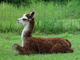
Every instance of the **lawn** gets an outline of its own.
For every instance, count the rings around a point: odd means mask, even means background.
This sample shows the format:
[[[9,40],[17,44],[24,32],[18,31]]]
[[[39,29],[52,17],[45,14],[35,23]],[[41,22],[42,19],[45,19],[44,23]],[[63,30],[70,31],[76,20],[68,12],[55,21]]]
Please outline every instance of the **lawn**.
[[[75,35],[67,33],[58,34],[58,35],[53,34],[49,35],[41,34],[33,34],[33,36],[46,37],[57,37],[55,36],[59,37],[63,37],[69,39],[72,43],[72,47],[74,50],[74,52],[73,53],[69,53],[61,54],[63,53],[53,54],[55,53],[51,54],[38,54],[24,55],[18,55],[18,53],[16,51],[12,49],[12,45],[15,43],[17,43],[21,45],[21,39],[19,34],[13,33],[0,33],[0,60],[80,60],[80,48],[79,43],[80,45],[80,39],[79,41],[80,37],[80,34]]]
[[[46,3],[40,2],[25,6],[21,5],[18,8],[15,4],[15,6],[11,4],[6,3],[2,2],[4,3],[0,3],[0,12],[1,10],[0,15],[0,60],[80,60],[80,45],[79,47],[80,41],[80,33],[79,35],[80,31],[80,3],[78,2],[69,2],[66,4],[55,4],[51,2]],[[23,26],[22,26],[18,24],[17,23],[17,19],[21,17],[24,13],[30,13],[30,9],[31,10],[34,9],[36,14],[35,15],[35,27],[34,31],[33,36],[46,37],[61,37],[66,38],[70,40],[72,44],[72,49],[73,47],[74,51],[73,53],[69,53],[61,54],[63,53],[53,54],[55,53],[51,54],[39,54],[23,55],[18,55],[18,54],[14,49],[13,51],[12,46],[15,42],[16,43],[20,45],[21,45],[21,38],[20,34]],[[5,24],[4,22],[5,20]],[[16,33],[13,33],[14,32]],[[68,32],[70,33],[67,33]]]

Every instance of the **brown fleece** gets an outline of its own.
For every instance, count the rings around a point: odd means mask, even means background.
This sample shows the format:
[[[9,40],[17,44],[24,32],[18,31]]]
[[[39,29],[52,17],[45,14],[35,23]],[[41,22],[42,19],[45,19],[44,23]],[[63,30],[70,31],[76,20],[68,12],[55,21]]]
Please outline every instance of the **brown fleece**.
[[[32,20],[28,22],[30,22],[28,33],[27,31],[26,34],[23,36],[27,39],[24,40],[24,46],[23,47],[19,46],[21,45],[15,44],[11,47],[15,48],[15,50],[16,50],[20,53],[18,54],[25,54],[29,55],[27,54],[40,53],[51,53],[49,54],[54,53],[72,53],[73,51],[73,49],[71,47],[71,42],[67,39],[59,37],[46,38],[40,37],[34,37],[32,36],[32,32],[34,27],[34,23],[35,23],[33,16],[34,14],[33,12],[32,16],[28,16],[31,14],[26,14],[26,18],[27,17]],[[15,47],[15,46],[16,46],[17,47]]]

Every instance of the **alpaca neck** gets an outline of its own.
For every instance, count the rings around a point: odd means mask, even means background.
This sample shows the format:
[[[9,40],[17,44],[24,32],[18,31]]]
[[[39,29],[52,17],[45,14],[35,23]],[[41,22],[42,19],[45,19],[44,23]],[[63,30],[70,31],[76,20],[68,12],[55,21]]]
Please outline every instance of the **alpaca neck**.
[[[28,39],[27,38],[32,36],[32,32],[34,27],[34,19],[33,19],[29,22],[27,22],[22,32],[21,39],[22,37],[22,40]]]
[[[28,32],[29,28],[29,22],[28,25],[26,25],[22,31],[22,32],[21,36],[22,40],[26,39],[27,36],[26,36]]]

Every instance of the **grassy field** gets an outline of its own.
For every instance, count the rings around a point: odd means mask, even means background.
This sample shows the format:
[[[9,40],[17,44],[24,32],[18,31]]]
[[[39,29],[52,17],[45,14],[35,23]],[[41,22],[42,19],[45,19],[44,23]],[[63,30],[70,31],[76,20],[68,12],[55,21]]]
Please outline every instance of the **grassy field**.
[[[33,34],[33,36],[46,37],[55,37],[55,36],[59,37],[63,37],[69,39],[72,43],[72,47],[74,50],[74,52],[72,53],[60,54],[62,53],[56,54],[38,54],[24,55],[18,55],[18,53],[12,49],[12,45],[15,43],[19,44],[20,46],[21,44],[21,40],[20,35],[19,35],[15,33],[0,33],[0,60],[80,60],[80,44],[79,46],[80,42],[80,39],[79,41],[80,37],[80,33],[79,35],[75,35],[67,33],[65,33],[57,35],[53,34],[49,35],[39,34]]]
[[[69,2],[65,4],[52,3],[52,2],[45,3],[41,2],[35,3],[25,6],[21,5],[18,7],[15,5],[10,4],[6,3],[0,3],[0,60],[80,60],[80,48],[79,43],[80,45],[80,39],[79,41],[80,37],[80,4],[77,0],[76,2],[70,1],[72,2]],[[33,8],[35,11],[35,18],[36,22],[34,31],[33,36],[46,37],[61,37],[66,38],[70,40],[72,44],[72,49],[73,47],[74,51],[73,53],[60,54],[62,53],[56,54],[39,54],[23,55],[18,55],[18,54],[14,49],[13,51],[12,46],[15,42],[16,43],[21,45],[21,39],[20,34],[23,28],[23,26],[17,23],[17,19],[21,17],[24,13],[29,13]],[[75,33],[76,34],[71,34],[71,33]]]
[[[31,4],[27,6],[24,6],[20,5],[20,7],[15,6],[10,4],[4,3],[0,3],[0,12],[1,10],[0,15],[0,60],[80,60],[80,45],[79,47],[80,41],[80,33],[79,35],[80,31],[80,3],[76,1],[77,2],[69,2],[66,4],[56,4],[51,2],[45,3],[42,2],[36,3]],[[35,11],[35,18],[36,22],[34,31],[33,36],[46,37],[55,37],[55,36],[59,37],[63,37],[69,39],[72,43],[72,47],[74,50],[74,52],[72,53],[60,54],[62,53],[56,54],[32,54],[28,56],[29,55],[18,55],[17,52],[12,49],[12,45],[15,43],[17,43],[21,45],[21,39],[20,34],[23,28],[23,26],[17,23],[17,19],[21,17],[24,13],[29,13],[33,8]],[[71,34],[71,33],[75,33],[76,34]]]
[[[24,13],[30,13],[30,12],[33,8],[35,11],[35,17],[36,23],[34,31],[36,33],[46,33],[50,34],[55,33],[65,33],[63,32],[75,33],[76,31],[79,32],[80,30],[80,3],[76,1],[77,2],[69,2],[66,4],[56,4],[51,2],[45,3],[41,2],[37,3],[35,3],[25,6],[20,5],[20,7],[15,6],[7,3],[0,3],[0,12],[1,10],[0,15],[0,32],[15,32],[20,33],[22,29],[22,26],[18,24],[17,23],[17,19],[21,17]],[[5,20],[5,24],[4,22]]]

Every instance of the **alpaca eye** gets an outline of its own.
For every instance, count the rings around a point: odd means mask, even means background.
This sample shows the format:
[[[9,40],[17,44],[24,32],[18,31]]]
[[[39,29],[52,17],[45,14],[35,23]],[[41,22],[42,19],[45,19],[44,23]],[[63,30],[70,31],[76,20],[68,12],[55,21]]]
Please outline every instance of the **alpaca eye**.
[[[28,19],[23,19],[23,21],[27,20]]]

